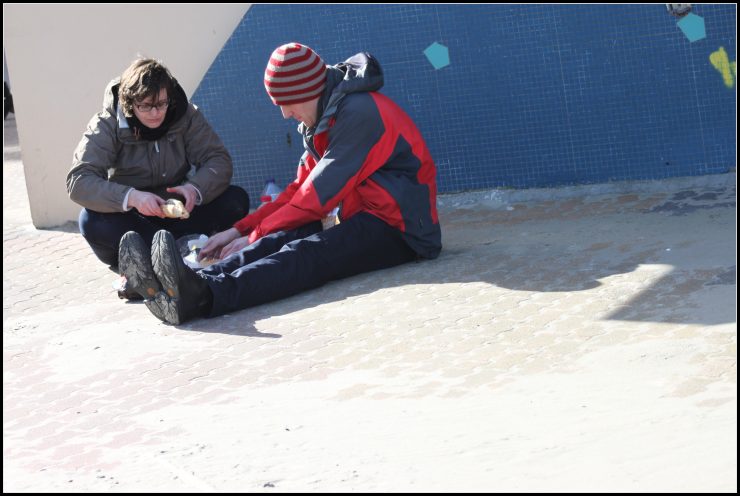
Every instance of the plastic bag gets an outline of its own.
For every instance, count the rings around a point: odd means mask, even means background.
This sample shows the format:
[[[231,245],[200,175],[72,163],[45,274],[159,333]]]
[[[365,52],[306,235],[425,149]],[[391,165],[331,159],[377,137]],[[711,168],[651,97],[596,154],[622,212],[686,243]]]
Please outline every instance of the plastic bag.
[[[182,237],[177,240],[177,245],[184,262],[189,268],[196,270],[201,269],[220,261],[219,259],[211,258],[198,261],[197,259],[201,249],[209,239],[208,236],[201,234],[196,234]]]

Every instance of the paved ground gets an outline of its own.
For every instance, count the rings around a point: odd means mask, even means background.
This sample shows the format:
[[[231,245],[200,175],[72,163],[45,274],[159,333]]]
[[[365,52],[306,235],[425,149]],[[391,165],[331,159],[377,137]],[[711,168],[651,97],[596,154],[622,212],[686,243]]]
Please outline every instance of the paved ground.
[[[724,491],[737,491],[736,175],[624,185],[620,189],[576,188],[528,195],[495,192],[441,197],[444,250],[439,259],[348,279],[282,301],[214,319],[174,327],[158,322],[142,304],[119,301],[111,287],[113,275],[95,259],[73,225],[38,231],[31,224],[14,121],[5,121],[3,177],[3,490],[8,491]]]

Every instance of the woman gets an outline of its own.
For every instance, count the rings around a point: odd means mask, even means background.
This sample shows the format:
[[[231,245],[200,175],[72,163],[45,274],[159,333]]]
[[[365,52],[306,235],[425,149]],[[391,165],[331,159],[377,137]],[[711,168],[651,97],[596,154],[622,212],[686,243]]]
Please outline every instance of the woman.
[[[67,176],[67,187],[70,198],[83,207],[79,217],[79,230],[98,258],[118,273],[119,242],[125,232],[135,231],[150,243],[158,230],[166,229],[178,237],[190,234],[209,234],[227,229],[249,212],[249,196],[243,189],[230,184],[233,170],[231,157],[218,136],[195,105],[189,103],[183,89],[160,62],[152,59],[140,59],[133,62],[120,77],[110,82],[105,91],[103,109],[92,118],[74,154],[72,167]],[[162,208],[168,198],[176,198],[183,201],[188,218],[167,218]]]

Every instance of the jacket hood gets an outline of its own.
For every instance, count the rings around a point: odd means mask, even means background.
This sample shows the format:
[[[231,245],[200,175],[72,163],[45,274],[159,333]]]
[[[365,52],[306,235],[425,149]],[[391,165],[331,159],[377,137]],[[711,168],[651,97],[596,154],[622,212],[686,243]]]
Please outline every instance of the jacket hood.
[[[335,112],[340,101],[348,94],[362,92],[371,92],[379,90],[384,85],[384,78],[382,69],[377,59],[367,52],[361,52],[334,66],[327,66],[327,76],[326,87],[318,103],[319,115],[317,120],[316,133],[322,132],[327,124],[329,119]],[[299,127],[300,132],[304,131],[302,123]]]
[[[111,114],[114,115],[116,114],[118,103],[118,90],[120,83],[120,78],[115,78],[109,82],[104,91],[103,108]]]
[[[370,92],[379,90],[384,84],[383,72],[378,61],[369,53],[363,52],[355,55],[344,62],[328,68],[327,87],[332,86],[330,82],[334,84],[331,92],[337,91],[346,94],[358,92]]]

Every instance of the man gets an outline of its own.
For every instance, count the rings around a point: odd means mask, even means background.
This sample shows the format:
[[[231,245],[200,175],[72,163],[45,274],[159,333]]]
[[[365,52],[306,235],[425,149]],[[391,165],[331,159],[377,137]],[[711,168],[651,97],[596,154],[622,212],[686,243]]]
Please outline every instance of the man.
[[[390,99],[376,91],[383,85],[382,69],[373,57],[363,52],[336,66],[327,66],[313,50],[296,42],[280,46],[273,52],[265,72],[265,89],[285,117],[301,121],[298,130],[303,135],[305,151],[300,161],[296,180],[276,199],[235,223],[233,227],[210,238],[199,257],[217,256],[225,259],[195,273],[184,264],[171,233],[163,230],[156,233],[151,249],[134,233],[128,233],[121,242],[121,250],[131,254],[130,260],[122,269],[143,296],[155,294],[144,302],[152,313],[160,319],[175,325],[200,316],[211,317],[293,295],[334,280],[423,258],[436,258],[441,250],[441,233],[436,210],[436,169],[428,149],[413,121]],[[339,205],[339,223],[323,231],[321,219]]]
[[[74,154],[72,167],[67,176],[67,187],[70,198],[84,207],[79,216],[80,231],[97,257],[118,272],[118,250],[121,237],[128,231],[138,232],[147,242],[151,242],[157,230],[166,229],[178,236],[201,233],[209,234],[223,230],[244,216],[249,211],[249,197],[243,189],[230,185],[233,170],[231,158],[220,139],[197,108],[188,101],[184,91],[170,73],[160,62],[150,59],[137,59],[119,77],[110,82],[105,91],[103,110],[92,118]],[[162,207],[168,197],[183,200],[187,218],[166,218]],[[135,296],[123,289],[123,296]]]

